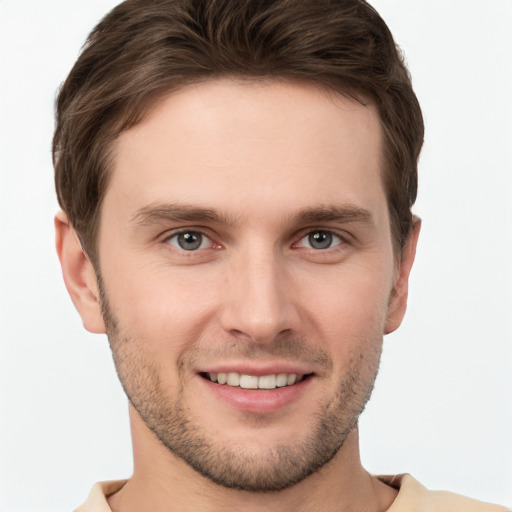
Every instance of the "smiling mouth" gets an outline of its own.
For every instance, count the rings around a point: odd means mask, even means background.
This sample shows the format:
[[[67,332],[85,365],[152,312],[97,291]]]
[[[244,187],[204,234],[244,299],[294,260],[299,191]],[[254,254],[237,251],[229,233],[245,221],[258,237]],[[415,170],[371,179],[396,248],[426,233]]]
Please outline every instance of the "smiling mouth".
[[[304,375],[283,373],[257,376],[242,374],[236,372],[222,373],[209,372],[200,374],[202,377],[212,382],[223,385],[245,389],[251,389],[270,390],[295,385],[307,378],[310,374]]]

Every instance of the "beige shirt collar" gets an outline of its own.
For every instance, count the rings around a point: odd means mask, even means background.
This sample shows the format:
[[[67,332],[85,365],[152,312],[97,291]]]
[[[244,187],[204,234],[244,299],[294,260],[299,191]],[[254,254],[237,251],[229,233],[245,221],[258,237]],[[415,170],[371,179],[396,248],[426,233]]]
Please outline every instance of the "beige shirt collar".
[[[393,504],[386,512],[508,512],[512,511],[504,507],[488,504],[445,491],[429,491],[409,474],[390,476],[378,476],[379,480],[399,490],[398,495]],[[125,484],[127,480],[96,483],[93,487],[86,502],[74,512],[112,512],[107,501],[107,497],[119,491]]]

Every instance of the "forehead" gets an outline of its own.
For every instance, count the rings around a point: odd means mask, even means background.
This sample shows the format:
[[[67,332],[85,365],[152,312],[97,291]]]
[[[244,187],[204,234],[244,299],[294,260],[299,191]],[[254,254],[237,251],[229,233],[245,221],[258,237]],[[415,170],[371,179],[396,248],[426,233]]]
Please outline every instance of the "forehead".
[[[217,80],[183,88],[164,97],[142,122],[121,135],[115,146],[112,179],[105,198],[104,208],[128,216],[137,210],[153,203],[180,202],[225,210],[227,215],[240,215],[256,213],[288,214],[295,210],[342,202],[366,208],[384,199],[381,176],[382,158],[382,136],[378,114],[372,105],[365,106],[352,99],[309,85],[269,81],[259,82],[238,82],[231,80]]]

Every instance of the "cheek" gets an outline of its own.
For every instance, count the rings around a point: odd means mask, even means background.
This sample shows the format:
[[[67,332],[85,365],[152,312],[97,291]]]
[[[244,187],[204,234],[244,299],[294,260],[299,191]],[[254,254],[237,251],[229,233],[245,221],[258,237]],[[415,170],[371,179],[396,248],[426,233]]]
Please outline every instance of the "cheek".
[[[392,276],[389,272],[383,272],[378,263],[374,265],[342,267],[336,270],[332,269],[322,278],[317,277],[313,280],[303,275],[300,300],[303,318],[308,318],[314,330],[321,333],[323,337],[330,346],[345,352],[352,350],[355,345],[370,339],[381,339],[384,332],[385,321],[387,317],[388,305],[391,288]]]
[[[341,264],[338,268],[334,267],[328,268],[321,277],[322,287],[317,289],[325,295],[325,302],[344,308],[363,312],[382,302],[385,297],[389,296],[392,280],[392,274],[386,266],[374,261],[368,262],[356,262],[345,265]]]
[[[177,269],[169,267],[163,269],[156,266],[139,266],[135,270],[127,268],[122,269],[118,267],[116,272],[110,275],[110,279],[104,283],[111,307],[122,329],[129,333],[135,339],[144,340],[147,350],[151,350],[179,352],[195,341],[204,329],[204,324],[211,316],[218,301],[217,292],[220,286],[218,277],[213,273],[190,267]]]

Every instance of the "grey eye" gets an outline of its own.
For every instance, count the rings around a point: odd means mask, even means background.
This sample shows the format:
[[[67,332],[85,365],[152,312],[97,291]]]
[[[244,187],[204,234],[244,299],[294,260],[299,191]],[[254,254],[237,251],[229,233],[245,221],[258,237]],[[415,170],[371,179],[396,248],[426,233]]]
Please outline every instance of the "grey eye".
[[[194,231],[186,231],[184,232],[178,233],[172,236],[168,239],[168,243],[173,246],[180,249],[187,251],[194,251],[199,249],[203,249],[207,247],[211,244],[211,241],[205,236],[202,233]]]
[[[339,245],[343,244],[344,240],[338,235],[330,231],[326,230],[317,230],[309,233],[300,239],[298,246],[305,247],[310,249],[321,250],[329,249]]]
[[[331,232],[321,231],[317,231],[309,234],[308,237],[308,241],[310,246],[315,249],[326,249],[332,246],[333,239],[333,235]]]

